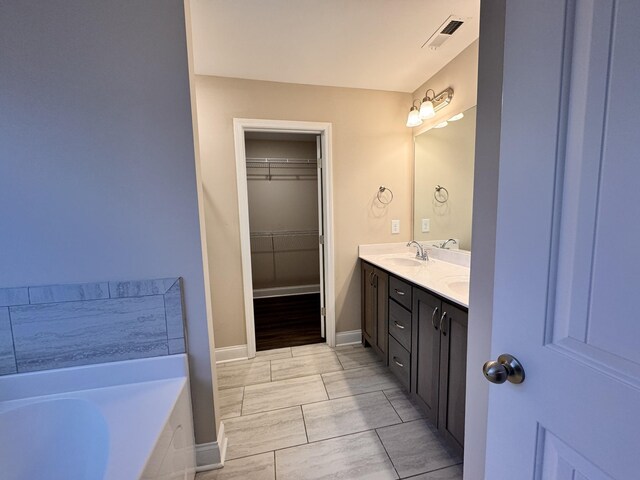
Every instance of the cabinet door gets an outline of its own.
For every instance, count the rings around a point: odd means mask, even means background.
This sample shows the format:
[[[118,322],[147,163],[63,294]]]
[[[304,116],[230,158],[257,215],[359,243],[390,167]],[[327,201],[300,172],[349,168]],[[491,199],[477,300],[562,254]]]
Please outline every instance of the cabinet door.
[[[412,323],[412,348],[411,352],[412,362],[412,390],[417,400],[424,408],[429,419],[435,424],[437,423],[438,401],[440,349],[440,335],[439,326],[441,302],[438,298],[418,288],[413,288]]]
[[[455,447],[462,453],[464,442],[464,431],[465,409],[467,338],[468,314],[462,310],[442,301],[442,309],[445,314],[440,332],[441,338],[440,367],[440,384],[438,429],[450,442]]]
[[[376,268],[374,271],[374,283],[377,296],[376,301],[376,348],[386,364],[388,360],[387,356],[388,348],[388,291],[389,275],[384,271]]]
[[[376,333],[376,320],[377,298],[374,280],[375,271],[373,266],[362,261],[362,275],[361,279],[362,285],[362,328],[364,339],[370,346],[375,346],[377,342]]]

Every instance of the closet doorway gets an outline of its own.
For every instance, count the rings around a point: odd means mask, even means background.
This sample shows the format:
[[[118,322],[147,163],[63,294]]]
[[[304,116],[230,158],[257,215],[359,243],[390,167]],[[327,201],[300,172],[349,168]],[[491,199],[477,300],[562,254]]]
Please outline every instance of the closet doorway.
[[[325,342],[335,346],[332,230],[330,140],[330,125],[305,122],[290,122],[234,119],[240,221],[245,315],[247,335],[247,354],[251,359],[257,351]]]

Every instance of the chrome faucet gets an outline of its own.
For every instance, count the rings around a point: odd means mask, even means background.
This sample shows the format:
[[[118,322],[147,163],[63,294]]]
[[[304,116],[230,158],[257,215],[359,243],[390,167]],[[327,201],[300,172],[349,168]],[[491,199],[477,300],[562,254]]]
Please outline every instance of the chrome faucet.
[[[455,239],[451,238],[441,244],[439,247],[445,249],[446,247],[450,242],[455,245],[457,242]]]
[[[408,242],[406,246],[409,247],[409,246],[414,245],[417,247],[416,258],[420,259],[424,261],[428,261],[429,259],[427,251],[423,248],[421,244],[414,240]]]

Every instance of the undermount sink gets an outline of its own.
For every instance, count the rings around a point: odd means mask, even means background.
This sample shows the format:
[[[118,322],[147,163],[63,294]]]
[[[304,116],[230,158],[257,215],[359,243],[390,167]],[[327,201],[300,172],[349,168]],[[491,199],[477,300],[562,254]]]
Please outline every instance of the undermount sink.
[[[385,259],[388,263],[395,266],[408,267],[418,267],[425,264],[425,262],[411,258],[403,257],[390,257]]]
[[[445,278],[442,280],[445,286],[450,290],[456,294],[463,296],[468,295],[469,289],[469,279],[465,277],[460,276]]]

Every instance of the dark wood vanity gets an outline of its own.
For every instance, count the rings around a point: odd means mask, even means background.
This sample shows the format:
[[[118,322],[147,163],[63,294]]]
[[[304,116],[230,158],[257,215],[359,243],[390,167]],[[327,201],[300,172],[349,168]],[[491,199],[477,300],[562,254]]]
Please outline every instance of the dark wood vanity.
[[[362,328],[364,344],[373,348],[408,391],[432,423],[458,453],[463,454],[465,405],[468,308],[440,297],[437,293],[412,284],[372,264],[362,261],[361,271],[362,289]]]

